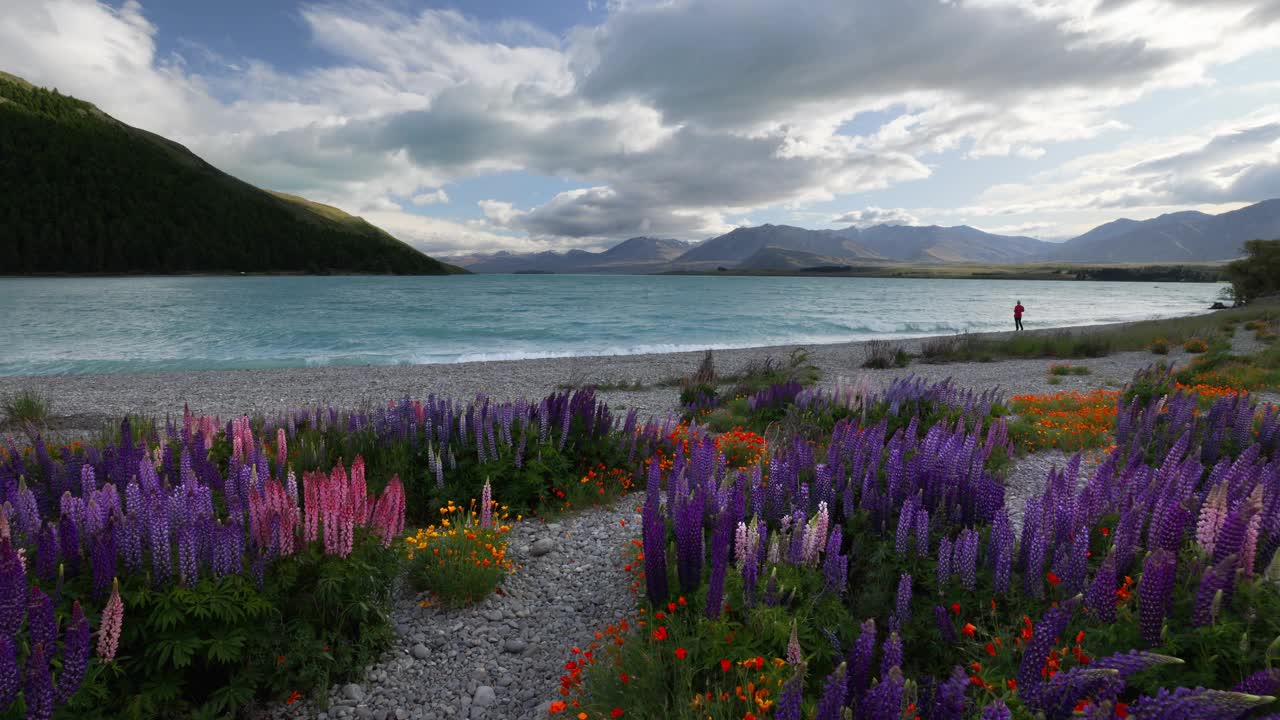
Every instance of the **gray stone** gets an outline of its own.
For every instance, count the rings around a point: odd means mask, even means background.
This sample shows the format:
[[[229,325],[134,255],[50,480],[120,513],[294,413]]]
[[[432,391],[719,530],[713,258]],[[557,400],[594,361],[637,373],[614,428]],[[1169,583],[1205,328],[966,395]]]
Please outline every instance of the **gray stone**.
[[[481,707],[490,707],[496,700],[496,694],[494,688],[486,685],[482,685],[477,688],[473,700],[474,704]]]
[[[502,620],[504,616],[501,610],[493,609],[492,610],[488,610],[483,613],[484,617],[491,622],[498,622]]]
[[[510,638],[505,641],[503,645],[504,650],[510,653],[523,653],[527,647],[527,643],[519,638]]]
[[[367,708],[361,707],[355,708],[355,715],[362,720],[373,720],[374,715],[372,711]]]
[[[357,703],[363,701],[366,695],[364,688],[358,684],[354,683],[350,683],[343,687],[343,693],[344,697]]]
[[[550,538],[541,538],[533,543],[529,550],[532,557],[537,557],[545,555],[551,552],[555,547],[555,541]]]
[[[430,651],[424,644],[420,643],[413,646],[411,653],[413,657],[419,660],[426,660],[430,655]]]

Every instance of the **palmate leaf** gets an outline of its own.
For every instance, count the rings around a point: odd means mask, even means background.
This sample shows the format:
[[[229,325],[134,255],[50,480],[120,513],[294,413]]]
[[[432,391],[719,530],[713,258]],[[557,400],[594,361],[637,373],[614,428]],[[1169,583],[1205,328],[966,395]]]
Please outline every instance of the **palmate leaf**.
[[[221,663],[232,663],[240,658],[247,641],[247,635],[243,630],[235,629],[219,631],[215,631],[205,650],[206,657],[212,662]]]
[[[160,638],[153,641],[148,651],[148,655],[153,655],[160,667],[169,666],[180,669],[189,666],[195,654],[205,642],[197,638],[189,637]]]

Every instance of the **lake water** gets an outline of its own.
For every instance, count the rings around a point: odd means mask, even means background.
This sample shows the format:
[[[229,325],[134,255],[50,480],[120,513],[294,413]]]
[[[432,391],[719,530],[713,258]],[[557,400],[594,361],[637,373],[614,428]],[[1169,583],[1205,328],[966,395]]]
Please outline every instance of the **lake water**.
[[[605,354],[626,354],[911,336],[1011,329],[1011,306],[1022,300],[1027,328],[1091,324],[1201,313],[1218,296],[1220,285],[1099,282],[668,276],[483,275],[436,277],[176,277],[64,279],[0,278],[0,375],[87,373],[445,362]]]

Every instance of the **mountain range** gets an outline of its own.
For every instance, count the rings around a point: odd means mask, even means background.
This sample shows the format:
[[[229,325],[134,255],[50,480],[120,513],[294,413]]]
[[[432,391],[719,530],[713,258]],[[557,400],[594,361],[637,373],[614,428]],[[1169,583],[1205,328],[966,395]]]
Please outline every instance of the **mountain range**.
[[[0,274],[151,273],[351,273],[446,274],[466,271],[430,257],[362,219],[300,197],[262,190],[220,171],[176,142],[116,120],[90,103],[31,85],[18,77],[0,72]]]
[[[1049,242],[1029,237],[993,234],[969,227],[883,225],[816,230],[784,225],[742,227],[695,244],[649,238],[632,238],[600,253],[575,250],[562,254],[549,251],[528,254],[508,253],[455,257],[450,260],[474,272],[644,272],[726,270],[743,271],[795,271],[823,266],[919,264],[1014,264],[1051,262],[1077,264],[1153,263],[1193,263],[1225,261],[1240,257],[1246,240],[1280,238],[1280,198],[1217,215],[1191,211],[1172,213],[1147,220],[1117,219],[1064,242]]]

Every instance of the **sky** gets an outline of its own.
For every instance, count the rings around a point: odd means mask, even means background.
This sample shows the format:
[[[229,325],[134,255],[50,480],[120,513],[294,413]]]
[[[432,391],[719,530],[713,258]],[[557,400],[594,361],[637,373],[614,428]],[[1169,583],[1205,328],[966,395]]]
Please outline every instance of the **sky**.
[[[1280,195],[1280,0],[455,0],[364,0],[337,3],[282,0],[4,0],[0,21],[0,69],[92,102],[121,120],[179,141],[216,166],[258,186],[302,195],[357,214],[433,255],[603,248],[639,234],[699,241],[741,226],[768,223],[831,228],[882,223],[968,226],[1059,241],[1121,216],[1140,220],[1176,210],[1226,211]]]

